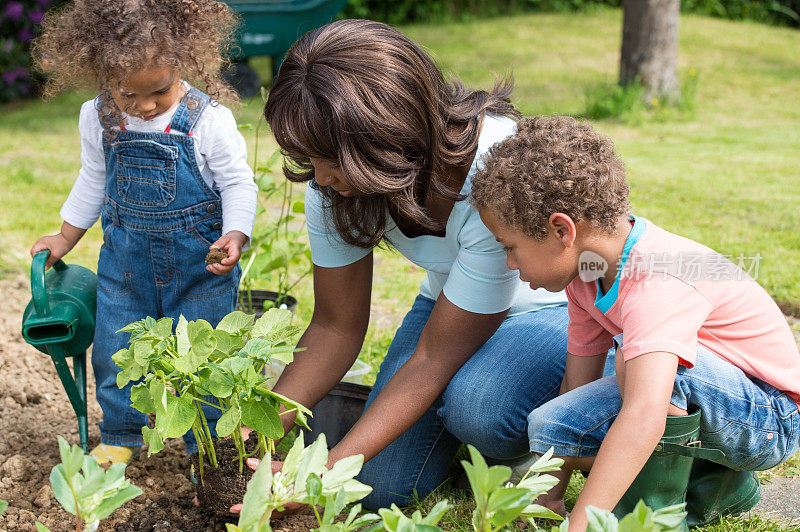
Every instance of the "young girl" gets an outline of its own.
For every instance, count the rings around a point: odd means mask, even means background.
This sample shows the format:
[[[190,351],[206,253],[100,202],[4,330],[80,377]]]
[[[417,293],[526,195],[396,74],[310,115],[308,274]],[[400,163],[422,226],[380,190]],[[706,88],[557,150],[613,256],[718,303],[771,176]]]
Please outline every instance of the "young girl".
[[[68,253],[100,216],[104,239],[98,262],[97,318],[92,359],[98,401],[102,409],[101,444],[90,453],[100,462],[128,462],[142,443],[141,429],[148,419],[130,406],[130,385],[118,390],[116,383],[117,368],[110,356],[127,345],[128,335],[115,332],[144,316],[203,319],[215,324],[235,307],[240,271],[238,261],[254,224],[257,188],[246,160],[246,147],[230,110],[214,100],[234,100],[234,95],[218,77],[223,53],[236,19],[227,6],[210,0],[77,0],[44,20],[43,32],[35,46],[37,63],[48,76],[46,91],[50,96],[66,88],[92,86],[100,95],[82,105],[79,122],[82,149],[80,174],[60,212],[63,222],[60,233],[38,239],[30,254],[49,249],[48,267]],[[218,248],[228,253],[221,263],[206,265],[204,259],[210,248]],[[215,99],[188,84],[183,78],[198,80]],[[185,436],[188,452],[196,447],[190,433]]]

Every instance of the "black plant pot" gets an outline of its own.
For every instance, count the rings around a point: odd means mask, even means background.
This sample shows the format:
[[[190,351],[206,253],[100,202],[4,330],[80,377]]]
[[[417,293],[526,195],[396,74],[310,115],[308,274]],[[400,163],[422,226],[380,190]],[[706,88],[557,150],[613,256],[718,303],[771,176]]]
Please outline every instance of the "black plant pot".
[[[362,415],[371,387],[365,385],[340,382],[312,409],[313,417],[308,419],[309,430],[303,429],[304,438],[307,445],[316,440],[320,434],[325,433],[328,447],[331,448],[338,443]]]
[[[275,302],[278,296],[277,292],[264,290],[241,290],[239,294],[239,299],[237,303],[237,310],[247,311],[248,305],[252,304],[252,308],[251,312],[258,318],[265,313],[264,306],[265,302]],[[279,305],[273,305],[280,307],[280,304],[285,304],[287,309],[294,313],[298,303],[296,299],[290,295],[284,295]]]

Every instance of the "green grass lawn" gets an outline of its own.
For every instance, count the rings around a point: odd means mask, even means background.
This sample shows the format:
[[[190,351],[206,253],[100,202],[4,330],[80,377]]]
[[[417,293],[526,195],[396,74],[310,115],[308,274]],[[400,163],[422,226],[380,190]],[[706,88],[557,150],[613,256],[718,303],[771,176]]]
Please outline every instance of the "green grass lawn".
[[[684,15],[681,20],[680,70],[684,75],[692,68],[699,74],[695,112],[668,120],[646,119],[634,125],[609,120],[594,124],[614,139],[628,169],[634,210],[669,230],[700,241],[729,256],[761,257],[756,278],[785,307],[800,313],[800,179],[796,165],[800,149],[800,64],[797,60],[800,38],[797,30]],[[468,85],[489,88],[495,74],[514,72],[516,83],[515,102],[525,114],[581,114],[586,106],[586,94],[616,79],[621,35],[621,11],[601,10],[586,14],[538,14],[467,23],[406,26],[400,29],[425,46],[447,72],[461,77]],[[5,252],[0,258],[3,275],[29,267],[28,248],[38,236],[57,231],[61,221],[57,213],[76,176],[81,161],[77,122],[81,102],[93,95],[71,93],[48,102],[32,101],[0,106],[0,230],[5,236]],[[377,251],[372,320],[361,357],[373,365],[373,376],[397,326],[415,296],[423,273],[396,253]],[[67,259],[94,268],[101,239],[100,228],[94,227]],[[758,519],[723,523],[712,530],[774,530],[774,524]],[[300,321],[309,319],[313,304],[310,282],[306,281],[298,288]],[[260,98],[244,103],[238,111],[240,123],[256,123],[262,106]],[[260,144],[262,155],[276,149],[269,137]],[[467,530],[468,517],[448,527]],[[270,71],[266,60],[254,63],[265,74]],[[254,135],[246,133],[252,151]],[[784,471],[796,472],[796,464]]]

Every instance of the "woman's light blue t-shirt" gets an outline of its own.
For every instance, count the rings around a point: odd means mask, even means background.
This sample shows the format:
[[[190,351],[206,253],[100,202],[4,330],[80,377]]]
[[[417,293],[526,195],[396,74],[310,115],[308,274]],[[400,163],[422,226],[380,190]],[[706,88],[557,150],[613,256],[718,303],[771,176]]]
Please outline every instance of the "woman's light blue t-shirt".
[[[490,314],[510,309],[509,315],[522,313],[548,306],[567,304],[564,292],[552,293],[543,289],[533,290],[519,279],[518,272],[507,269],[505,250],[482,222],[476,209],[466,199],[455,203],[447,222],[445,236],[424,235],[411,238],[405,236],[388,215],[386,237],[393,247],[413,263],[426,270],[427,277],[420,287],[420,294],[435,300],[442,291],[450,302],[467,311],[482,314]],[[322,267],[340,267],[354,263],[369,254],[370,250],[345,243],[335,230],[331,216],[324,208],[325,197],[309,185],[306,190],[305,209],[313,264]],[[517,124],[508,117],[487,116],[484,120],[475,157],[460,194],[467,195],[471,192],[471,181],[489,148],[515,132]]]

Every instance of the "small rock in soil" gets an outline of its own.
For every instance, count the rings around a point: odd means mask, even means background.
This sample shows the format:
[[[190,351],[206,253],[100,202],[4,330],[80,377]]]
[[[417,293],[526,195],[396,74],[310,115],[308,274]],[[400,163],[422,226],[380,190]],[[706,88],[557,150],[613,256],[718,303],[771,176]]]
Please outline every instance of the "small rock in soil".
[[[12,480],[18,481],[24,478],[33,465],[29,460],[22,456],[17,454],[10,457],[2,466],[2,470],[5,475]]]

